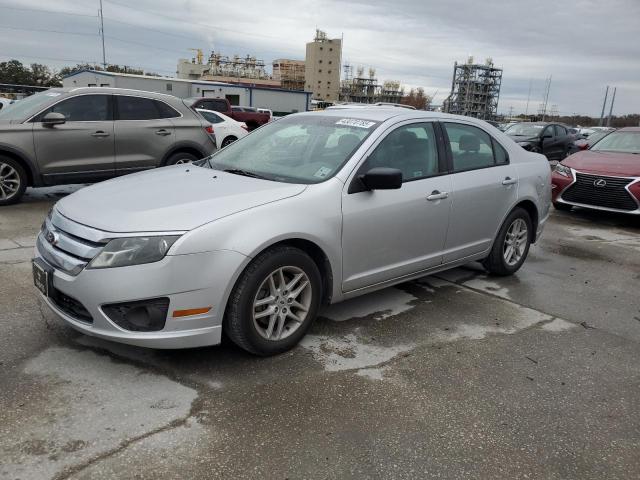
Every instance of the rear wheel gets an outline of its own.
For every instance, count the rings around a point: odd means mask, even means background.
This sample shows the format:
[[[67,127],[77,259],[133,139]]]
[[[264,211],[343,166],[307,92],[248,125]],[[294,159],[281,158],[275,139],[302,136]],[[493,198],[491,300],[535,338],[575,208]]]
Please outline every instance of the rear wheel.
[[[314,261],[303,251],[293,247],[283,246],[271,249],[256,257],[241,275],[230,297],[223,324],[226,335],[238,346],[254,354],[264,356],[274,355],[293,348],[303,337],[316,316],[322,294],[322,284],[320,272]]]
[[[488,271],[492,274],[502,276],[512,275],[521,267],[527,257],[533,235],[532,223],[529,215],[527,211],[518,207],[511,212],[503,224],[498,234],[491,251],[488,257],[484,260],[483,264]]]
[[[198,160],[198,158],[192,154],[187,152],[178,152],[171,155],[167,160],[165,164],[168,166],[173,165],[191,163]]]
[[[237,140],[237,138],[233,136],[227,136],[223,141],[221,145],[221,148],[224,148],[230,144]]]
[[[17,162],[11,158],[0,156],[0,206],[5,205],[9,205],[18,202],[26,189],[28,179],[24,168]]]

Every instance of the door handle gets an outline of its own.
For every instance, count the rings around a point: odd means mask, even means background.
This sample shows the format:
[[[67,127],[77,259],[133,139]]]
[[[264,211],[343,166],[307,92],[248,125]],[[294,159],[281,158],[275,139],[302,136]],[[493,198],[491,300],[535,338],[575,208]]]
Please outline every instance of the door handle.
[[[510,177],[506,177],[502,182],[502,185],[506,185],[504,186],[515,184],[519,181],[516,179],[511,179]]]
[[[96,137],[108,137],[110,134],[106,132],[102,131],[97,131],[93,133],[92,132],[91,136]]]
[[[157,130],[155,133],[158,135],[164,136],[172,134],[171,133],[171,132],[165,129],[159,129],[161,130]]]
[[[440,192],[437,190],[435,190],[425,198],[429,201],[435,201],[445,199],[449,196],[448,192]]]

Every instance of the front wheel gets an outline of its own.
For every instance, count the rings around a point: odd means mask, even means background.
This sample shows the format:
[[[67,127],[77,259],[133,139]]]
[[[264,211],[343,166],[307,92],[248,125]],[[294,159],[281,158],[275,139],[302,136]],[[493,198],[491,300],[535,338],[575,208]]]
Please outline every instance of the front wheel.
[[[287,246],[280,246],[264,252],[253,260],[241,275],[230,297],[223,324],[226,335],[237,345],[251,353],[263,356],[274,355],[293,348],[304,336],[317,314],[322,294],[322,284],[320,272],[314,261],[302,250]]]
[[[521,208],[516,208],[509,215],[503,224],[495,240],[491,251],[488,257],[484,260],[483,264],[488,271],[492,274],[502,276],[512,275],[521,267],[527,257],[533,235],[532,223],[529,215],[527,211]]]
[[[170,165],[174,165],[191,163],[199,159],[195,156],[186,152],[178,152],[173,154],[166,160],[165,165],[169,166]]]
[[[17,162],[11,158],[0,156],[0,206],[12,204],[18,202],[24,193],[28,182],[27,175],[23,167]]]

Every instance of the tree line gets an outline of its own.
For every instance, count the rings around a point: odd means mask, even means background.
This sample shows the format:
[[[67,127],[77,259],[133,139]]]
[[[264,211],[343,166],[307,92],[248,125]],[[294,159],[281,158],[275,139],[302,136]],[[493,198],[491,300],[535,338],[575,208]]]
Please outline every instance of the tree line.
[[[5,62],[0,62],[0,84],[6,84],[30,86],[43,87],[62,87],[62,78],[76,72],[84,70],[91,70],[104,71],[118,73],[143,74],[154,76],[160,76],[159,74],[151,72],[144,72],[143,70],[126,66],[114,65],[108,65],[105,69],[100,66],[86,63],[73,66],[65,66],[59,70],[55,70],[45,65],[37,63],[33,63],[28,66],[17,60],[13,59]]]

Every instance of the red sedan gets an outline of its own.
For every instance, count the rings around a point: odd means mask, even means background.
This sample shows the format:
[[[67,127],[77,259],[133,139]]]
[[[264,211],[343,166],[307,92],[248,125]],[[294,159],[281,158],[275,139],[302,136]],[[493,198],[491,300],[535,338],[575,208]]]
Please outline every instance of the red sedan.
[[[560,210],[569,210],[574,206],[607,211],[640,215],[640,127],[627,127],[616,131],[604,137],[588,149],[574,154],[557,164],[552,175],[552,200],[555,207]]]

